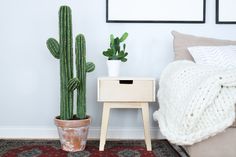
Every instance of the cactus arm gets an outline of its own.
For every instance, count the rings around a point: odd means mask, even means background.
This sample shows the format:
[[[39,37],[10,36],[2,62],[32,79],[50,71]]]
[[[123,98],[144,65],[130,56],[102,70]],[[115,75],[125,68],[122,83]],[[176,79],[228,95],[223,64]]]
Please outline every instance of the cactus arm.
[[[60,49],[59,51],[60,47],[59,44],[56,39],[52,38],[49,38],[46,43],[49,50],[54,57],[58,59],[60,58],[60,51],[59,53]]]
[[[126,32],[121,36],[120,40],[119,38],[120,43],[124,41],[124,39],[125,41],[128,36],[128,33]]]
[[[123,50],[124,52],[126,48],[126,44],[123,44]]]
[[[103,55],[107,57],[112,57],[113,55],[113,50],[111,49],[107,49],[107,51],[103,51]]]
[[[128,55],[127,51],[125,54],[124,51],[121,51],[119,55],[117,56],[119,60],[123,61],[121,62],[126,62],[127,60],[127,58],[124,58]]]
[[[91,72],[95,70],[95,64],[91,62],[87,62],[86,65],[86,72]]]
[[[110,46],[114,44],[114,35],[112,33],[110,36]]]
[[[117,56],[119,59],[124,58],[128,55],[127,51],[126,54],[124,51],[120,51],[120,52]]]
[[[79,84],[80,82],[78,78],[74,78],[69,81],[67,86],[69,91],[71,91],[69,92],[73,91],[79,87]]]
[[[107,57],[109,57],[109,55],[108,51],[103,51],[103,55]]]
[[[119,54],[120,50],[120,42],[118,37],[114,39],[114,47],[115,51],[114,49],[115,53],[112,55],[116,55],[116,52],[118,52]]]
[[[128,60],[126,58],[122,58],[121,60],[122,62],[126,62]]]

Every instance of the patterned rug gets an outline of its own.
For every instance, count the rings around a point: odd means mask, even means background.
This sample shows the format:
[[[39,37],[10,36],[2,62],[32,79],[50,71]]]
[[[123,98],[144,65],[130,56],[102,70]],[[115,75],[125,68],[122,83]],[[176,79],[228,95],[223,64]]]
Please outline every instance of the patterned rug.
[[[0,156],[3,157],[188,157],[187,153],[185,152],[183,148],[175,145],[171,145],[167,140],[152,140],[152,151],[148,152],[146,149],[144,141],[107,141],[106,143],[105,150],[101,153],[98,148],[99,146],[99,141],[88,141],[85,151],[72,153],[61,150],[60,146],[60,142],[57,140],[0,140]]]

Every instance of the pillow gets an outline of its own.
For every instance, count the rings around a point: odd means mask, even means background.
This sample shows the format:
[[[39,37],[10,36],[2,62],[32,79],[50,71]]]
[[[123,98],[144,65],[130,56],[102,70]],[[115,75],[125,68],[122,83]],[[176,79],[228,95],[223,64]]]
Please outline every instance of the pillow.
[[[190,53],[194,59],[197,64],[208,65],[212,66],[216,66],[229,69],[232,68],[236,68],[236,46],[197,46],[195,47],[189,47],[188,49]]]
[[[172,34],[174,38],[173,44],[174,48],[175,56],[175,60],[189,60],[194,61],[192,57],[187,49],[187,47],[196,46],[219,46],[232,45],[236,45],[236,41],[226,40],[215,39],[211,38],[201,37],[185,34],[180,33],[175,31],[172,31]]]

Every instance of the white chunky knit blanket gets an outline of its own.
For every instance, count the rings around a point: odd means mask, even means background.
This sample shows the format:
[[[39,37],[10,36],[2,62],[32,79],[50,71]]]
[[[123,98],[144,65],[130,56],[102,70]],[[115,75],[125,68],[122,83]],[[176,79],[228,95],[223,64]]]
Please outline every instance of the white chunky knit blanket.
[[[171,142],[181,145],[190,145],[200,141],[221,132],[232,124],[235,118],[236,90],[236,69],[227,70],[214,67],[199,65],[189,61],[176,61],[169,64],[162,74],[160,80],[159,85],[158,98],[160,109],[153,114],[154,120],[158,120],[159,126],[162,134]]]

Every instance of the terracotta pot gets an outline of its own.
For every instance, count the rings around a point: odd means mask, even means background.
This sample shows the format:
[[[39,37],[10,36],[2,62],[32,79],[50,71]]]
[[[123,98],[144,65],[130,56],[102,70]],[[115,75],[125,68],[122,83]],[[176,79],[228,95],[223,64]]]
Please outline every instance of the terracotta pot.
[[[54,120],[56,126],[58,131],[61,144],[63,150],[71,152],[82,151],[85,149],[86,145],[87,138],[90,122],[91,124],[91,117],[87,115],[87,119],[79,120],[60,120],[57,116]]]

